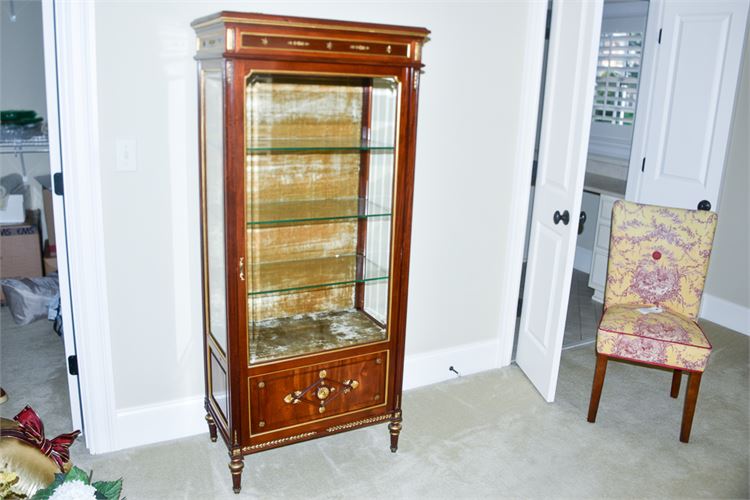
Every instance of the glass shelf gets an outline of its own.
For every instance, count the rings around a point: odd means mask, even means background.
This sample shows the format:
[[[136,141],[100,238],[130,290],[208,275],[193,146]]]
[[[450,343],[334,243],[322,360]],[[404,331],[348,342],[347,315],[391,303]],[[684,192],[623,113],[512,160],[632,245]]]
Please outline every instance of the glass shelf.
[[[375,281],[388,280],[388,272],[371,262],[361,255],[342,255],[332,257],[263,263],[253,265],[252,283],[254,291],[249,292],[248,296],[255,296],[274,293],[286,292]]]
[[[297,222],[332,220],[391,216],[390,209],[378,205],[364,198],[343,198],[333,199],[259,203],[253,204],[248,215],[248,226]]]
[[[387,340],[387,331],[361,311],[351,309],[347,310],[303,314],[288,318],[277,318],[250,323],[253,334],[251,341],[250,358],[251,363],[266,361],[309,353],[341,348],[361,344]]]
[[[368,142],[352,142],[351,139],[331,138],[304,138],[282,139],[277,138],[261,139],[255,139],[247,146],[247,153],[268,152],[320,151],[342,151],[346,152],[369,151],[393,151],[395,146]]]

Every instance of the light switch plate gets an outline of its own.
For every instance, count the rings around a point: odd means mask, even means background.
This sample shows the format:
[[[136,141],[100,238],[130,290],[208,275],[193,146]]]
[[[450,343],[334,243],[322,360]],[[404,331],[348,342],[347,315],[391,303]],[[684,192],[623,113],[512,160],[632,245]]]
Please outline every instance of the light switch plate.
[[[125,172],[133,172],[137,170],[137,145],[135,139],[118,139],[116,142],[116,171]]]

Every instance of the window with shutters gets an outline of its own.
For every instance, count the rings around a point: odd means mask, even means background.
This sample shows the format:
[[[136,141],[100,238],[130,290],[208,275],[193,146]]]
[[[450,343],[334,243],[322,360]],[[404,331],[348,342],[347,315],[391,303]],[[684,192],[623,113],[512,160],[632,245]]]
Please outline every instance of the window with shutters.
[[[593,121],[618,126],[632,126],[634,122],[641,69],[641,56],[643,40],[643,32],[602,32],[600,41],[595,94],[593,108]]]

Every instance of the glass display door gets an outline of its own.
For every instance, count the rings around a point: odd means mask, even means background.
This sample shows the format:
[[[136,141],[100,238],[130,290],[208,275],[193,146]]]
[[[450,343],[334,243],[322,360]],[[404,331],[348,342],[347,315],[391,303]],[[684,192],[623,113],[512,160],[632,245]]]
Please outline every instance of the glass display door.
[[[247,289],[249,360],[250,364],[387,340],[388,325],[394,180],[397,153],[399,84],[395,77],[328,76],[266,72],[250,74],[246,82],[246,262],[244,266]]]

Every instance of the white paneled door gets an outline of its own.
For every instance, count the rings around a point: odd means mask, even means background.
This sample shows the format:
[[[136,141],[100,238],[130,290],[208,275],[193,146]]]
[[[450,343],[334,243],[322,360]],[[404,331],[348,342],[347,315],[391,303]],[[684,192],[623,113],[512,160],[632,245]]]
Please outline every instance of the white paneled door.
[[[547,401],[554,401],[573,263],[588,144],[602,11],[602,1],[554,0],[553,5],[535,195],[531,225],[528,260],[516,359],[517,363]]]
[[[655,3],[648,23],[646,56],[643,78],[649,79],[648,95],[639,104],[630,169],[627,198],[640,202],[694,209],[704,200],[716,211],[722,177],[742,56],[749,2],[745,0],[713,0],[707,3],[690,0],[665,0]]]

